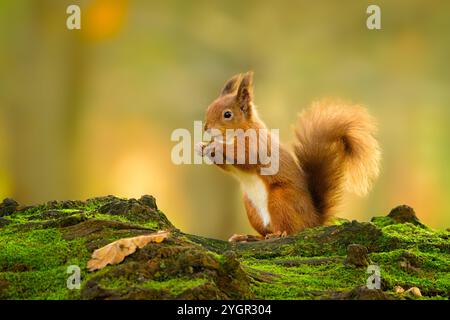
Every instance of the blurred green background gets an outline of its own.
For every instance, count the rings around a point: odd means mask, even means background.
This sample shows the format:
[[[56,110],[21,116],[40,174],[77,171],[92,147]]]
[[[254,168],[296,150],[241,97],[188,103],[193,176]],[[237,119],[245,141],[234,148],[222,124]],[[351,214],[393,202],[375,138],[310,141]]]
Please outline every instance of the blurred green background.
[[[176,144],[169,139],[174,128],[192,128],[194,120],[202,120],[205,108],[217,95],[225,81],[235,73],[255,70],[255,101],[268,127],[279,128],[284,142],[293,141],[292,128],[297,112],[314,100],[323,97],[339,97],[366,105],[379,122],[379,138],[383,151],[382,174],[370,195],[362,199],[347,195],[338,216],[367,221],[371,216],[385,214],[394,206],[405,203],[414,207],[420,219],[434,228],[447,228],[450,223],[449,123],[450,115],[450,1],[211,1],[39,0],[2,0],[0,6],[0,198],[11,196],[25,205],[55,199],[79,199],[108,194],[129,197],[154,194],[160,207],[176,225],[186,231],[225,239],[232,233],[252,232],[245,215],[237,182],[214,167],[205,165],[173,165],[170,159],[171,148]],[[79,32],[66,29],[66,8],[70,3],[81,6],[82,28]],[[366,25],[366,9],[369,4],[379,4],[382,14],[382,30],[367,30]]]

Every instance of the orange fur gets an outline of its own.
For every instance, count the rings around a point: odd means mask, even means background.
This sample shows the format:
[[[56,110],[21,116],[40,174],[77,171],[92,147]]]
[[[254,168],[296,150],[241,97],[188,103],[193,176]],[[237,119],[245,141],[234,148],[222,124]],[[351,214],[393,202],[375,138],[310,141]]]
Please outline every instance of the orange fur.
[[[260,170],[263,166],[259,161],[255,164],[248,164],[251,151],[246,143],[245,164],[236,164],[236,140],[231,145],[235,150],[234,164],[218,164],[219,167],[235,175],[240,179],[244,190],[244,203],[251,225],[262,235],[281,232],[292,234],[307,227],[312,227],[326,223],[340,199],[343,189],[362,195],[366,194],[379,172],[380,149],[374,136],[375,130],[375,122],[362,107],[324,100],[313,104],[310,109],[301,113],[296,130],[297,141],[294,147],[294,156],[283,145],[279,144],[279,172],[273,175],[261,175]],[[205,130],[216,129],[224,134],[226,129],[266,129],[265,125],[260,119],[253,103],[253,74],[249,72],[245,74],[236,75],[227,82],[220,95],[207,109],[205,123]],[[261,143],[280,143],[269,134],[263,137],[265,141],[258,141],[258,148]],[[264,217],[265,207],[268,211],[270,221],[264,226]],[[249,181],[257,186],[250,185],[250,189],[256,189],[267,197],[249,190]],[[233,117],[226,119],[224,115],[226,111],[231,112]],[[224,162],[226,149],[230,145],[222,145]]]

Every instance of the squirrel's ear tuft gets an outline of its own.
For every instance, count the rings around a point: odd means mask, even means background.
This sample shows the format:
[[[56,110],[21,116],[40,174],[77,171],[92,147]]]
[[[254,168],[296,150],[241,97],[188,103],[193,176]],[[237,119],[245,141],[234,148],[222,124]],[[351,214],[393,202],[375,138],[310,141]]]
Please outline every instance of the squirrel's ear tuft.
[[[241,74],[236,74],[238,75],[235,75],[227,81],[220,94],[220,96],[222,96],[233,93],[237,90],[239,83],[240,80],[242,76]]]
[[[253,96],[253,73],[254,72],[250,71],[243,75],[241,82],[238,89],[236,98],[239,104],[240,108],[245,114],[250,115],[252,106]]]

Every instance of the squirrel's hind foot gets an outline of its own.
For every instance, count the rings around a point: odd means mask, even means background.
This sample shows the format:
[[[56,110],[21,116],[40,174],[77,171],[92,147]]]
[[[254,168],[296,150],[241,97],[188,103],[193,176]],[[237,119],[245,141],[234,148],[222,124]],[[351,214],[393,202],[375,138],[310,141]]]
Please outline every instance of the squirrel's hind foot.
[[[264,240],[264,238],[260,236],[249,235],[245,235],[235,234],[229,238],[228,241],[231,242],[250,242]]]
[[[267,234],[264,236],[245,235],[235,234],[228,239],[229,242],[251,242],[265,240],[271,239],[282,238],[287,236],[287,232],[286,231],[280,232],[282,231],[278,231],[278,232]]]
[[[282,231],[278,231],[278,232],[267,234],[265,236],[266,241],[267,239],[282,238],[287,236],[287,232],[286,231],[280,232]]]

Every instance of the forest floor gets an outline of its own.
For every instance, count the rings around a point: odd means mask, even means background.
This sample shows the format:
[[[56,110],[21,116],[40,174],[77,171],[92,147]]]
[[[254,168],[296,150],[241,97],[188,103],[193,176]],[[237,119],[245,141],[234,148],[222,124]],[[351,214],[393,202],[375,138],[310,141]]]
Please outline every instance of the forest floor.
[[[10,198],[0,203],[0,299],[450,299],[450,230],[434,230],[420,223],[411,207],[400,206],[392,210],[387,216],[375,217],[369,222],[350,221],[338,219],[331,225],[307,229],[293,236],[246,243],[232,243],[184,233],[176,228],[157,207],[153,196],[144,196],[139,199],[123,199],[112,196],[108,196],[82,201],[54,201],[34,206],[22,206]],[[86,266],[95,250],[119,239],[149,234],[161,230],[171,231],[169,237],[160,243],[150,243],[125,258],[123,262],[90,273]],[[67,282],[73,271],[68,266],[78,266],[81,278],[80,289],[68,289]],[[368,289],[367,284],[375,267],[379,269],[380,289]]]

